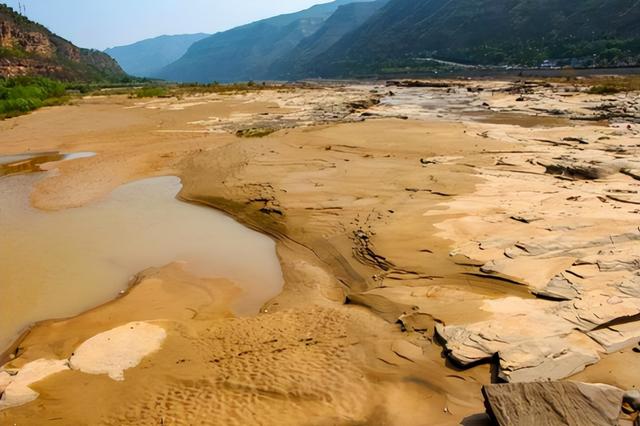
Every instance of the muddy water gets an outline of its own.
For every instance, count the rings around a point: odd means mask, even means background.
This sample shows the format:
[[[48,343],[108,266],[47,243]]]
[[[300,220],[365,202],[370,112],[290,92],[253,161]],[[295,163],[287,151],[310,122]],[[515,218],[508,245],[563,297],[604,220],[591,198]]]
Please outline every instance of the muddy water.
[[[81,152],[66,154],[55,152],[47,152],[43,153],[34,153],[20,154],[8,156],[0,156],[0,177],[3,176],[21,173],[28,173],[40,171],[40,166],[50,162],[67,161],[95,156],[94,152]]]
[[[229,278],[245,291],[234,308],[238,314],[255,314],[264,302],[278,294],[282,286],[282,275],[272,240],[239,224],[232,219],[214,210],[181,202],[174,198],[182,186],[176,177],[166,177],[143,180],[120,187],[105,200],[80,208],[56,212],[39,211],[29,206],[29,194],[34,183],[46,176],[41,173],[0,177],[0,350],[7,347],[27,325],[39,320],[72,316],[111,299],[127,286],[133,275],[149,267],[165,265],[174,261],[185,261],[189,271],[200,276]]]

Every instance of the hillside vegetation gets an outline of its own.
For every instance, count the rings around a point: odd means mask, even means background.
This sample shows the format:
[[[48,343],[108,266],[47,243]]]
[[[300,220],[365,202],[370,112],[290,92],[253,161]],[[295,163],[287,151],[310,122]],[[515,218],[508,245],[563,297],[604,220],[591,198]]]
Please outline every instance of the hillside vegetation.
[[[181,59],[166,67],[158,76],[171,80],[208,82],[215,81],[278,80],[283,79],[361,77],[400,72],[404,73],[445,70],[459,65],[536,67],[541,65],[561,67],[628,66],[640,64],[640,3],[636,0],[402,0],[342,1],[320,5],[298,13],[270,18],[208,37],[194,44]]]
[[[468,64],[536,66],[548,59],[557,65],[600,66],[638,64],[640,60],[640,3],[635,0],[391,0],[385,7],[355,31],[347,35],[329,49],[323,57],[320,73],[325,76],[354,75],[364,72],[374,72],[390,66],[413,66],[416,58],[434,58]]]

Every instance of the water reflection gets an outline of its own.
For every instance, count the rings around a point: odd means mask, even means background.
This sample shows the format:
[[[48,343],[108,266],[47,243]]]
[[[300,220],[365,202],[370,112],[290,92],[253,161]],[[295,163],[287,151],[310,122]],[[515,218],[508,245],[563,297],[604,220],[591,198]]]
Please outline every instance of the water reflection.
[[[0,156],[0,177],[10,175],[25,173],[29,173],[41,171],[41,166],[47,163],[61,161],[67,161],[95,156],[95,152],[79,152],[67,154],[56,152],[44,152],[40,153],[29,153],[5,156]]]

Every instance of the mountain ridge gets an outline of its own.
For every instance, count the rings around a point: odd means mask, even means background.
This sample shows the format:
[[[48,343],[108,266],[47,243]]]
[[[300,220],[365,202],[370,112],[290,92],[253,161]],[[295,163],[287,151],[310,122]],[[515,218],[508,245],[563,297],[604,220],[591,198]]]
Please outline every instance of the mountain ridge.
[[[305,38],[312,34],[342,5],[371,0],[337,0],[332,2],[320,4],[298,12],[280,15],[251,23],[226,31],[220,32],[193,44],[182,58],[164,68],[158,75],[161,78],[174,81],[223,82],[267,79],[272,76],[269,71],[272,64],[290,52]]]
[[[200,33],[189,34],[163,35],[143,40],[130,44],[108,48],[104,52],[113,57],[128,74],[140,77],[155,77],[163,68],[181,58],[194,43],[210,36],[210,34]]]
[[[347,34],[366,22],[373,14],[390,0],[377,0],[368,2],[355,2],[340,6],[323,24],[316,32],[302,40],[289,54],[274,63],[270,69],[270,75],[275,78],[282,79],[291,79],[308,77],[312,76],[315,62],[322,59],[318,57]]]
[[[324,76],[351,76],[363,71],[379,71],[386,66],[400,67],[411,64],[410,58],[415,56],[430,57],[464,63],[482,65],[514,65],[535,66],[547,59],[568,59],[585,60],[584,65],[606,65],[627,60],[638,63],[640,54],[640,4],[635,0],[544,0],[533,2],[526,0],[392,0],[362,26],[327,50],[320,74]],[[587,58],[595,56],[594,63],[589,63]]]

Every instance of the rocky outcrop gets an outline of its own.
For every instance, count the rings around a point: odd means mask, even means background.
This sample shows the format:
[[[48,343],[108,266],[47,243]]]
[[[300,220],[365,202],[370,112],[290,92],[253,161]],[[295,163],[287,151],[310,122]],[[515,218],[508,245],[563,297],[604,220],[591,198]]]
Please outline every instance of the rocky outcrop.
[[[559,426],[564,425],[587,426],[617,426],[621,414],[624,392],[617,388],[605,385],[597,385],[572,382],[548,382],[544,383],[528,383],[484,386],[483,391],[487,412],[498,426]]]
[[[99,51],[78,48],[68,41],[52,33],[46,28],[13,11],[10,7],[0,4],[0,77],[12,77],[28,75],[44,76],[64,80],[113,80],[127,76],[117,62],[107,55]]]
[[[55,46],[45,33],[33,30],[21,30],[18,24],[8,20],[4,20],[0,22],[0,47],[7,49],[19,49],[26,53],[33,54],[45,57],[52,57],[56,50]]]

